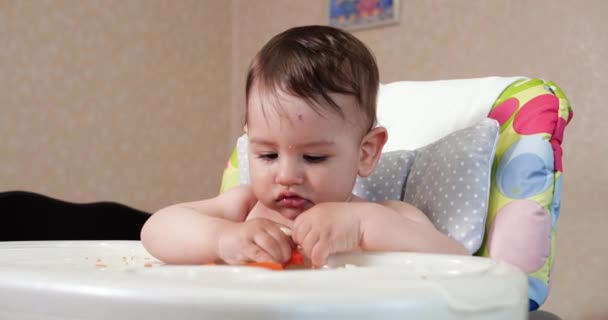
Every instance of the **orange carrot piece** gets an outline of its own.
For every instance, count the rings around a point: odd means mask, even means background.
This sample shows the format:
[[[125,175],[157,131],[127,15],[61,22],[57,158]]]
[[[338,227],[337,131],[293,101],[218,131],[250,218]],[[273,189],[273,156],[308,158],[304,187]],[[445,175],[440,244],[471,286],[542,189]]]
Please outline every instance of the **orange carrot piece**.
[[[287,265],[299,265],[304,264],[304,260],[303,256],[301,252],[295,248],[293,248],[292,251],[290,259],[286,264]]]
[[[283,265],[279,264],[280,263],[268,262],[250,262],[245,264],[247,266],[258,267],[265,268],[277,271],[279,270],[283,270]]]

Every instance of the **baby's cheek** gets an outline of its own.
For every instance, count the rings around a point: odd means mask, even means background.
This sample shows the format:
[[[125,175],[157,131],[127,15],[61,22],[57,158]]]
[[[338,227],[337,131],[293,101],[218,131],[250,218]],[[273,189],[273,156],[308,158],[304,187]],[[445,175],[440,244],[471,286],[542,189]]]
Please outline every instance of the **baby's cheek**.
[[[255,187],[259,187],[266,188],[274,182],[274,176],[272,170],[267,166],[252,166],[249,170],[250,183],[254,186],[255,191]]]
[[[318,202],[341,201],[345,201],[351,197],[355,178],[349,178],[346,173],[334,171],[326,174],[322,180],[317,181],[313,187],[315,188],[315,192],[323,201]]]

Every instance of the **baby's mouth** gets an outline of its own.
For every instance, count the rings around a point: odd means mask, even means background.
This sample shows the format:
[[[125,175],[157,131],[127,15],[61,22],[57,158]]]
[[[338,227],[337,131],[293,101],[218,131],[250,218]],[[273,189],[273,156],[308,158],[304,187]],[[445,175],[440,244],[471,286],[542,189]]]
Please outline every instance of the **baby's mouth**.
[[[302,197],[297,194],[293,193],[283,193],[279,195],[276,201],[279,207],[285,208],[296,209],[305,209],[311,205],[311,201]]]

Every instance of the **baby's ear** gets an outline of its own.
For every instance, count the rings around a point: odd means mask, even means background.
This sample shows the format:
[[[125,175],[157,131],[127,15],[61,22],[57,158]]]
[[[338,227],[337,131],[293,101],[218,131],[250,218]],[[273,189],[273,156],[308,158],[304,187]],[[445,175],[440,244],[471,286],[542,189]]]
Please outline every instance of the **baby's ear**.
[[[365,177],[369,176],[377,164],[381,154],[382,149],[388,138],[387,130],[383,127],[377,127],[373,129],[363,137],[360,148],[360,155],[358,172],[358,176]]]

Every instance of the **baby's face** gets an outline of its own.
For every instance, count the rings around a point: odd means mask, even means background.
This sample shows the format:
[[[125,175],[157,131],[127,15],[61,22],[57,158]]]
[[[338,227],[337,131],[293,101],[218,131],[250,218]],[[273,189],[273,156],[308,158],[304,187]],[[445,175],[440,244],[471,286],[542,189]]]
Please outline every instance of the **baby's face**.
[[[356,101],[354,97],[342,95],[331,95],[342,108],[346,119],[327,108],[321,110],[321,115],[317,114],[305,101],[282,92],[275,94],[265,95],[253,88],[249,97],[247,130],[249,141],[249,164],[252,187],[259,201],[267,207],[277,211],[289,219],[294,219],[303,211],[320,202],[337,201],[345,201],[350,198],[358,170],[362,132],[360,121],[356,116]]]

